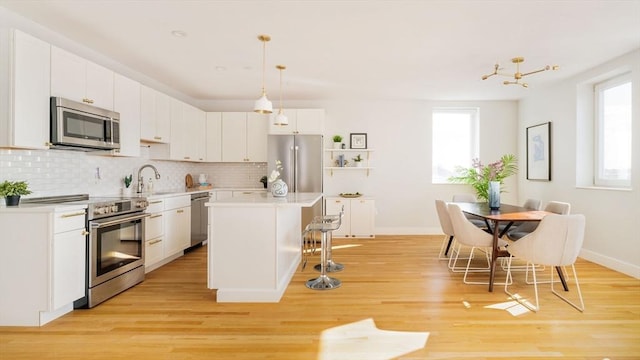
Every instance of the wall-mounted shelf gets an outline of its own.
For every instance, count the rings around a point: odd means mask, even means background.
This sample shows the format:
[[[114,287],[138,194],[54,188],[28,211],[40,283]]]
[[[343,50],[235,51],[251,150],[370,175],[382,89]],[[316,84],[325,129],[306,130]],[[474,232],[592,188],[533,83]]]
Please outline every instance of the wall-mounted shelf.
[[[337,166],[327,166],[323,169],[330,171],[330,175],[333,176],[333,171],[335,170],[339,171],[350,170],[366,170],[366,175],[369,176],[370,172],[374,167],[369,166],[370,156],[374,149],[325,149],[325,151],[330,153],[330,161],[329,165],[333,165],[334,161],[334,153],[340,153],[344,154],[348,153],[351,155],[358,153],[363,154],[364,160],[364,166],[358,166],[360,167],[352,166],[339,167]]]

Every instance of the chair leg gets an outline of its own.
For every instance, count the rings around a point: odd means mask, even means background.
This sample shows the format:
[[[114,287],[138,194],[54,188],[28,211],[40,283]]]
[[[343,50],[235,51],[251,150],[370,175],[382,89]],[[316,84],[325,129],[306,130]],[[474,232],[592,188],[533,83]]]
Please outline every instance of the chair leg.
[[[553,285],[554,283],[553,278],[554,274],[554,270],[552,266],[551,273],[551,290],[553,294],[554,294],[581,312],[584,312],[584,308],[585,309],[577,275],[574,264],[571,265],[573,273],[574,279],[576,284],[576,288],[580,302],[580,307],[573,302],[569,300],[565,297],[556,292]]]
[[[488,281],[478,282],[471,281],[467,281],[467,277],[468,273],[479,272],[490,272],[490,264],[491,260],[489,255],[488,250],[484,250],[477,248],[481,250],[485,253],[485,255],[487,262],[487,268],[471,268],[470,265],[473,258],[474,251],[477,247],[472,247],[470,256],[467,265],[463,279],[463,283],[468,284],[472,284],[485,285],[489,283]],[[494,282],[495,285],[500,285],[504,284],[504,283]],[[505,281],[505,284],[509,282],[509,277]]]
[[[451,236],[445,235],[442,243],[438,258],[438,259],[442,260],[449,259],[451,258],[448,255],[450,249],[453,242],[454,236]]]
[[[509,297],[525,307],[530,310],[536,312],[539,310],[539,301],[537,284],[536,277],[536,273],[534,269],[533,273],[532,271],[534,280],[533,282],[535,294],[535,305],[533,305],[528,301],[520,295],[509,292],[508,286],[512,283],[513,279],[511,271],[511,265],[513,256],[509,256],[507,267],[507,281],[505,283],[504,291]],[[530,262],[526,264],[529,266]],[[535,266],[534,263],[530,265]]]

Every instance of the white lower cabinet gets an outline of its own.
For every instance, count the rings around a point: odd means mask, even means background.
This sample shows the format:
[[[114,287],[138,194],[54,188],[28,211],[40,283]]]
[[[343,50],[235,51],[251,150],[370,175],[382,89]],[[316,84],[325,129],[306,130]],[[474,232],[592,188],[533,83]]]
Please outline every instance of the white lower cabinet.
[[[156,199],[150,197],[147,211],[151,215],[146,219],[145,228],[145,270],[148,272],[165,264],[182,255],[184,250],[190,246],[191,232],[191,204],[190,195],[181,195],[177,196]]]
[[[371,198],[356,198],[352,199],[339,197],[327,197],[325,201],[325,215],[335,215],[339,213],[344,205],[345,214],[343,218],[341,227],[332,234],[337,237],[375,237],[375,200]]]
[[[0,242],[0,287],[2,294],[0,298],[0,326],[41,326],[73,310],[73,302],[85,296],[86,256],[86,242],[87,236],[85,216],[87,212],[83,206],[61,206],[53,208],[42,207],[19,211],[4,210],[0,215],[0,227],[3,231],[3,236]],[[21,276],[11,276],[18,271]]]

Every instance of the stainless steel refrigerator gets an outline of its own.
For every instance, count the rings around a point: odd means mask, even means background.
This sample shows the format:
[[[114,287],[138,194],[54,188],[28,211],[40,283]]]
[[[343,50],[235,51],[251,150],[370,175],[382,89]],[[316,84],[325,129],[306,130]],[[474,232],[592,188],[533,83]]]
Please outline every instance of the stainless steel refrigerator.
[[[267,176],[275,169],[277,159],[281,161],[283,169],[280,171],[282,180],[287,184],[289,192],[316,192],[321,193],[323,189],[323,135],[268,135],[268,151]],[[303,208],[302,215],[302,229],[306,226],[314,216],[323,214],[323,209],[322,205],[323,201],[319,201],[313,208]]]

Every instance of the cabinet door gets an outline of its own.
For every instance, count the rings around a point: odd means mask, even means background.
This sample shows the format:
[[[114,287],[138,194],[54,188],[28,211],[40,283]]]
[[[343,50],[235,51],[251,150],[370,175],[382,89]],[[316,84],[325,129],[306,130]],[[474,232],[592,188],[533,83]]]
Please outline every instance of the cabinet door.
[[[140,98],[141,98],[140,131],[140,137],[142,140],[155,141],[159,140],[154,138],[156,134],[156,124],[155,118],[156,106],[156,101],[155,90],[145,86],[141,86],[141,93]]]
[[[206,116],[205,112],[199,109],[194,108],[194,121],[195,123],[192,131],[195,147],[195,154],[196,160],[201,162],[206,161]]]
[[[86,254],[86,237],[84,233],[84,229],[77,229],[71,231],[55,234],[53,239],[52,254],[52,310],[57,309],[74,301],[84,296],[85,292]]]
[[[13,134],[0,134],[9,137],[2,141],[11,146],[38,149],[46,149],[49,141],[49,125],[50,107],[49,103],[50,91],[50,44],[16,30],[14,34],[13,55],[13,114],[7,114],[7,121],[13,124],[6,128],[13,129]]]
[[[155,113],[156,133],[154,138],[157,138],[159,142],[163,142],[167,143],[171,141],[171,97],[165,94],[160,92],[156,92],[156,103],[155,101],[156,109]]]
[[[85,97],[92,101],[91,105],[106,109],[112,110],[114,107],[114,74],[111,70],[86,60],[85,71],[86,69]]]
[[[246,161],[246,154],[247,142],[246,129],[247,113],[243,112],[224,112],[222,115],[222,162],[242,162]]]
[[[185,106],[187,105],[175,99],[172,99],[170,107],[171,117],[171,128],[170,159],[175,160],[190,160],[189,156],[187,152],[188,132],[189,125],[185,120]]]
[[[206,115],[206,161],[211,162],[222,162],[222,113],[218,112],[208,112]]]
[[[124,156],[131,156],[136,157],[140,156],[140,124],[141,102],[141,91],[139,83],[123,76],[119,74],[114,74],[114,110],[120,114],[120,135],[121,147],[117,154]]]
[[[247,132],[246,130],[247,138],[246,142],[247,144],[247,161],[254,162],[267,162],[267,143],[268,121],[268,116],[256,113],[247,113]]]
[[[176,254],[190,246],[191,216],[190,206],[174,209],[165,211],[166,219],[165,218],[164,255],[165,258]]]
[[[324,125],[325,113],[324,109],[297,109],[297,132],[300,134],[323,134],[324,130]]]
[[[351,217],[350,221],[351,227],[351,235],[355,237],[374,237],[374,215],[375,209],[374,200],[366,199],[351,199]]]
[[[340,228],[337,230],[333,231],[333,236],[342,237],[348,237],[351,233],[351,228],[350,226],[351,218],[350,214],[351,210],[350,202],[348,199],[336,198],[326,198],[325,207],[325,215],[335,215],[339,214],[344,205],[344,214]]]
[[[62,97],[75,101],[88,103],[85,94],[86,68],[86,61],[82,58],[76,55],[54,46],[51,46],[51,96]]]

